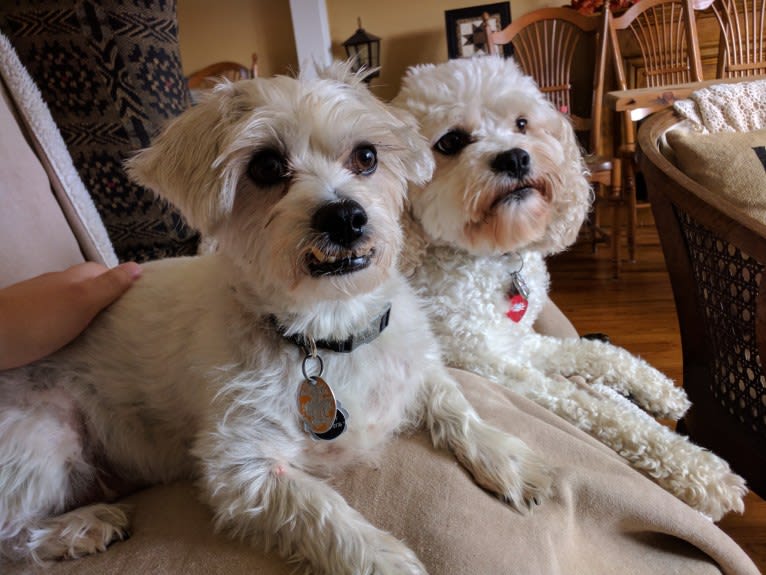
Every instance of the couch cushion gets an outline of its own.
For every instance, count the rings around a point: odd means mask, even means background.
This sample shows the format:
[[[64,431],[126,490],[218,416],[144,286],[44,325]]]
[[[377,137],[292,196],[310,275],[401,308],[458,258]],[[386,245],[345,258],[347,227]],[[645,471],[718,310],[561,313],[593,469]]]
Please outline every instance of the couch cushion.
[[[672,130],[667,133],[667,141],[673,150],[676,163],[683,172],[712,192],[721,194],[736,207],[762,222],[766,223],[766,129],[749,132],[729,132],[707,135],[703,135],[688,131]]]

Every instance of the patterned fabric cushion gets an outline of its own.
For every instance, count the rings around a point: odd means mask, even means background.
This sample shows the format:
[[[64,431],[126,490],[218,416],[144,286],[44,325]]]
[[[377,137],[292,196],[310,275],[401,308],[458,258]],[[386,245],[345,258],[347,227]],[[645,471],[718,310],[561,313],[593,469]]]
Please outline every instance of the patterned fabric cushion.
[[[32,0],[0,2],[0,28],[11,40],[21,60],[37,84],[62,134],[82,180],[92,195],[119,258],[140,261],[196,253],[199,235],[187,226],[178,212],[149,191],[130,182],[122,167],[123,161],[135,151],[146,146],[166,121],[182,112],[189,104],[188,89],[182,72],[178,47],[175,0]]]

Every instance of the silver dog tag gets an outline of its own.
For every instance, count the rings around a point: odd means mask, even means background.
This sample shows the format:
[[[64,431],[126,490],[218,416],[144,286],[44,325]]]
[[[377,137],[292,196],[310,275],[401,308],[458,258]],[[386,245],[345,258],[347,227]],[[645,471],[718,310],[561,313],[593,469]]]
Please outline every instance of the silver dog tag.
[[[337,412],[337,403],[331,388],[321,377],[315,376],[306,379],[301,383],[298,393],[298,409],[308,431],[313,434],[324,434],[331,430],[336,420]]]
[[[520,295],[523,299],[528,300],[529,296],[529,289],[522,275],[518,272],[513,272],[511,275],[511,291],[510,295]]]

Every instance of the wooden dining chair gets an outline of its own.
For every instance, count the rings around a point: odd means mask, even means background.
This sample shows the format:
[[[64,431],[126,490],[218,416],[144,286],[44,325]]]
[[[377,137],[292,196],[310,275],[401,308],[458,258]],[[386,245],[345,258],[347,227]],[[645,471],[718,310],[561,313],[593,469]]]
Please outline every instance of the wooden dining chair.
[[[194,72],[187,77],[187,81],[188,85],[191,90],[203,90],[211,88],[223,79],[234,81],[252,78],[256,69],[257,58],[253,54],[253,67],[249,68],[239,63],[226,61],[214,63]]]
[[[759,76],[766,75],[766,0],[715,0],[711,8],[719,25],[720,33],[717,72],[717,78],[729,78]]]
[[[607,12],[612,57],[614,65],[616,81],[619,90],[645,87],[658,89],[659,94],[662,87],[702,80],[702,69],[699,44],[692,0],[641,0],[619,16],[613,17]],[[636,241],[638,218],[638,209],[650,207],[648,201],[638,202],[636,191],[636,176],[638,169],[636,153],[636,136],[637,122],[657,109],[653,108],[635,109],[622,113],[621,138],[618,155],[623,159],[624,180],[623,187],[628,206],[628,252],[631,262],[636,259]],[[623,53],[624,46],[638,55],[630,59],[629,75]]]
[[[585,158],[596,193],[596,202],[589,221],[594,249],[600,240],[611,245],[614,276],[619,275],[620,181],[620,160],[604,153],[601,129],[603,114],[604,83],[607,49],[607,20],[605,16],[585,16],[569,8],[543,8],[525,14],[500,31],[491,34],[490,40],[493,45],[512,44],[515,58],[524,72],[534,78],[542,93],[561,111],[568,114],[586,152]],[[599,206],[607,204],[611,210],[612,225],[609,232],[600,224]],[[585,62],[596,62],[592,66]]]

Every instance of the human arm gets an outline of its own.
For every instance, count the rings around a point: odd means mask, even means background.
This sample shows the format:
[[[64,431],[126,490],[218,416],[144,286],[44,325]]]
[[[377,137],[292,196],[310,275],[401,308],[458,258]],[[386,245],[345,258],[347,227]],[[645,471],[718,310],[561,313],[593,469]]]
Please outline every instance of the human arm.
[[[63,271],[47,273],[12,285],[0,290],[0,369],[11,369],[39,359],[59,349],[79,335],[99,312],[123,294],[141,274],[141,267],[136,263],[128,262],[111,269],[93,262],[87,262],[69,268]]]

